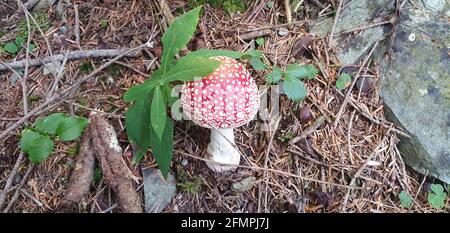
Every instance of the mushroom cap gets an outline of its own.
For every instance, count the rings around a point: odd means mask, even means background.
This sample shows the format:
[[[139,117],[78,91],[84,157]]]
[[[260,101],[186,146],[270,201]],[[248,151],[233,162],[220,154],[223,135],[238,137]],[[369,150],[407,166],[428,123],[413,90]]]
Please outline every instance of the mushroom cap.
[[[188,82],[183,85],[181,92],[181,103],[184,115],[198,125],[207,128],[216,128],[221,129],[238,127],[247,123],[254,118],[258,110],[260,102],[258,89],[256,84],[250,74],[241,63],[231,58],[222,56],[211,57],[223,63],[211,74],[201,79]]]

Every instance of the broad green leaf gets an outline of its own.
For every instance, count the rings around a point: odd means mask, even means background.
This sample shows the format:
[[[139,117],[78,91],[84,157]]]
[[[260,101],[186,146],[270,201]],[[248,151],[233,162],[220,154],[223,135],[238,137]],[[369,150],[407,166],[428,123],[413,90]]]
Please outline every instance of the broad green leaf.
[[[23,47],[25,41],[22,37],[18,36],[15,38],[15,43],[19,48],[22,47]]]
[[[173,66],[163,79],[163,83],[167,83],[175,81],[190,81],[197,77],[201,78],[208,75],[218,68],[222,62],[207,58],[198,57],[196,58],[184,59],[180,59],[175,66]]]
[[[240,58],[245,54],[240,52],[228,50],[213,50],[215,49],[210,50],[206,49],[201,49],[203,50],[199,50],[191,52],[185,56],[181,58],[180,58],[179,62],[182,59],[189,59],[193,57],[201,57],[208,58],[218,56],[224,56],[236,59]]]
[[[154,130],[150,130],[150,140],[152,153],[156,160],[159,166],[159,168],[165,180],[169,172],[171,162],[173,155],[173,134],[174,126],[173,121],[169,119],[166,122],[163,133],[161,138],[162,140],[159,139]]]
[[[79,138],[84,129],[87,125],[88,124],[88,120],[84,118],[80,117],[75,117],[69,116],[71,117],[67,117],[61,122],[56,130],[56,133],[58,137],[65,141],[70,141]]]
[[[34,126],[38,131],[47,133],[53,135],[54,135],[57,129],[61,122],[65,121],[63,120],[68,116],[64,113],[54,113],[44,118],[39,118],[35,121]]]
[[[4,46],[4,50],[9,53],[12,54],[14,54],[18,52],[18,48],[14,42],[10,42],[8,43]]]
[[[265,41],[263,37],[259,37],[261,38],[258,38],[255,40],[256,44],[260,45],[258,46],[263,46],[265,42]]]
[[[284,91],[288,98],[295,101],[299,101],[305,98],[307,94],[307,90],[303,82],[300,80],[296,78],[290,76],[286,76],[284,82]]]
[[[167,106],[170,107],[179,99],[179,96],[172,96],[172,89],[173,89],[172,85],[164,85],[160,87],[163,94],[163,96],[166,101]]]
[[[253,57],[249,59],[249,61],[252,66],[255,70],[260,71],[265,70],[267,68],[265,64],[263,63],[261,59],[256,57]]]
[[[22,130],[20,146],[22,151],[28,154],[30,161],[34,163],[39,163],[43,161],[52,153],[53,149],[53,142],[46,136],[40,134],[29,129]]]
[[[444,189],[442,185],[438,184],[432,184],[431,187],[431,191],[428,195],[428,202],[434,207],[432,208],[441,209],[445,207],[445,203],[446,195],[447,195],[444,191]]]
[[[272,71],[271,73],[267,75],[266,80],[267,83],[270,83],[275,84],[279,82],[281,78],[283,73],[281,69],[278,67],[274,66]]]
[[[161,60],[161,65],[162,73],[165,74],[173,64],[174,56],[180,52],[187,44],[190,41],[196,30],[197,25],[201,8],[201,6],[188,12],[181,16],[177,17],[174,21],[169,27],[161,39],[163,46],[163,52]]]
[[[166,126],[167,117],[165,101],[161,91],[161,88],[159,86],[155,88],[153,95],[151,106],[151,125],[152,127],[159,139],[162,139],[162,133],[163,135],[165,124]]]
[[[432,184],[430,188],[434,193],[439,195],[444,193],[444,189],[442,185],[438,184]]]
[[[133,160],[134,164],[138,163],[144,156],[147,150],[150,145],[150,133],[153,129],[151,126],[151,99],[153,95],[153,90],[150,90],[143,95],[142,98],[137,99],[129,109],[126,114],[125,122],[127,135],[130,142],[135,144],[138,150],[133,152],[135,153]]]
[[[142,98],[145,98],[145,96],[148,96],[149,91],[150,91],[155,87],[156,87],[159,82],[158,81],[161,76],[161,69],[159,69],[153,73],[149,79],[145,80],[145,82],[141,84],[133,86],[129,90],[128,89],[124,95],[124,100],[130,102],[135,101]]]
[[[351,81],[352,79],[350,75],[346,73],[342,73],[336,82],[336,88],[340,90],[342,90],[346,88],[347,86],[351,84]]]
[[[413,201],[411,196],[404,190],[400,192],[399,197],[401,205],[404,208],[410,208],[410,205],[411,207]]]
[[[311,79],[309,80],[314,79],[315,76],[318,72],[314,65],[310,65],[300,66],[300,65],[295,63],[293,64],[289,64],[286,69],[285,74],[297,78],[303,79],[304,78]]]

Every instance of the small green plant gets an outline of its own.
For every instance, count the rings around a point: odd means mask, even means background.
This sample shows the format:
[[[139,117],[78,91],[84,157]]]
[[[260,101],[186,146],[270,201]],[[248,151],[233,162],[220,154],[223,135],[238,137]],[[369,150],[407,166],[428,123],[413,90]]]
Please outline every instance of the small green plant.
[[[8,42],[9,43],[5,44],[4,49],[5,51],[12,55],[14,55],[23,47],[24,43],[24,39],[22,37],[18,36],[17,36],[14,41]]]
[[[342,90],[349,86],[351,83],[352,79],[350,75],[346,73],[342,73],[339,77],[337,81],[336,82],[336,87],[338,90]]]
[[[408,192],[404,190],[402,190],[399,195],[400,203],[403,208],[410,208],[413,202],[413,200],[410,194],[408,194]]]
[[[428,201],[431,205],[432,207],[437,209],[441,209],[445,207],[445,201],[447,194],[444,190],[444,187],[440,184],[431,184],[430,191],[428,194]]]
[[[45,33],[49,30],[50,26],[49,17],[48,19],[48,14],[44,12],[40,12],[42,13],[37,13],[33,14],[33,18],[34,18],[37,24],[38,25],[35,24],[33,20],[30,19],[30,23],[31,29],[35,31],[38,30],[38,26]],[[23,20],[18,21],[18,28],[19,36],[23,38],[27,38],[28,34],[28,30],[27,21],[26,19],[21,19]]]
[[[208,75],[220,66],[220,62],[209,58],[216,56],[225,56],[237,59],[247,59],[252,60],[255,64],[261,54],[254,50],[247,51],[242,53],[240,52],[221,50],[200,50],[191,52],[177,60],[174,57],[186,46],[193,36],[196,29],[201,8],[200,6],[176,18],[161,38],[163,49],[160,68],[152,73],[154,74],[142,84],[133,86],[124,94],[124,100],[132,103],[126,114],[126,129],[129,141],[137,146],[133,159],[134,164],[138,163],[146,153],[148,148],[152,147],[152,153],[155,158],[163,177],[167,178],[168,173],[173,154],[173,135],[174,125],[173,120],[168,118],[167,109],[174,104],[178,97],[171,97],[171,90],[175,83],[179,82],[192,81],[196,77],[203,77]]]
[[[265,41],[263,37],[259,37],[261,38],[257,38],[255,41],[257,45],[262,46],[264,45]]]
[[[188,192],[194,194],[199,192],[202,184],[202,181],[200,177],[196,176],[191,176],[180,167],[178,167],[178,178],[180,182],[176,184],[181,188],[182,191]]]
[[[14,41],[11,41],[5,44],[3,48],[3,50],[12,55],[14,55],[21,49],[25,46],[25,42],[26,38],[24,39],[23,37],[19,36],[17,36]],[[29,46],[29,51],[30,51],[34,50],[37,46],[37,45],[31,42]]]
[[[110,23],[106,20],[101,20],[99,27],[102,29],[107,28],[109,24]]]
[[[281,135],[277,137],[278,139],[279,140],[284,143],[284,142],[288,142],[289,140],[293,139],[295,135],[293,133],[289,132],[286,133]]]
[[[85,62],[81,64],[79,68],[80,72],[84,74],[87,74],[92,72],[93,71],[93,67],[91,63],[87,62]]]
[[[43,118],[39,118],[34,122],[34,126],[24,129],[21,134],[20,145],[21,150],[27,154],[31,162],[36,163],[43,162],[53,151],[54,144],[53,139],[57,138],[63,141],[71,141],[78,138],[88,123],[86,118],[70,116],[64,113],[55,113]]]
[[[284,91],[288,98],[295,101],[300,101],[304,99],[307,95],[307,90],[304,84],[303,80],[306,79],[310,80],[314,79],[318,72],[318,71],[314,65],[305,65],[301,66],[298,64],[289,64],[283,72],[280,67],[272,67],[272,72],[266,76],[266,82],[272,84],[277,84],[284,77]]]
[[[239,12],[243,13],[246,9],[247,7],[245,1],[239,0],[189,0],[188,2],[189,6],[193,7],[197,7],[201,5],[208,4],[209,4],[214,7],[221,7],[227,11],[230,15],[232,15],[238,12]]]
[[[99,164],[96,164],[94,170],[94,174],[92,183],[94,184],[92,185],[96,185],[100,182],[103,175],[101,167],[100,168]]]

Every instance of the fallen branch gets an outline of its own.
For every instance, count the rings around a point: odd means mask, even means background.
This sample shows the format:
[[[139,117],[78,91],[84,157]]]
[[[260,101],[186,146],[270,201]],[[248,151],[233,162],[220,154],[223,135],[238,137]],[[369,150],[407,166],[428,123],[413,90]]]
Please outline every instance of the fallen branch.
[[[25,153],[21,152],[18,157],[14,166],[7,180],[3,190],[1,191],[0,192],[0,209],[1,209],[6,199],[7,193],[11,186],[15,175],[16,175],[19,169],[19,167],[23,159]]]
[[[82,137],[79,152],[76,160],[76,164],[74,169],[71,175],[65,198],[69,204],[81,202],[84,197],[86,197],[89,193],[90,186],[94,176],[94,164],[95,160],[93,152],[92,147],[90,132],[89,128],[87,128],[84,133]]]
[[[258,31],[254,31],[239,35],[235,35],[242,40],[249,40],[257,38],[266,36],[270,34],[272,32],[269,30],[260,30]],[[220,39],[218,42],[218,44],[223,44],[231,42],[234,38],[236,36],[230,36],[232,37],[228,37],[225,39]]]
[[[35,164],[29,164],[29,166],[22,180],[16,189],[15,192],[12,197],[4,211],[4,213],[8,213],[16,201],[20,194],[20,191],[27,181],[32,172],[35,167]]]
[[[293,27],[292,23],[291,25],[292,19],[292,14],[291,9],[290,0],[284,0],[284,4],[286,16],[287,22],[288,24],[289,22],[288,29],[292,29]]]
[[[125,53],[130,49],[106,49],[104,50],[98,50],[76,51],[72,51],[67,54],[67,60],[84,59],[84,58],[115,57]],[[33,59],[29,60],[29,65],[30,67],[58,61],[59,62],[63,61],[65,57],[65,54],[57,54],[57,55],[46,57],[42,59]],[[8,69],[8,66],[14,69],[23,69],[26,65],[26,60],[20,60],[22,61],[10,62],[11,63],[0,64],[0,71]],[[138,56],[138,53],[131,53],[124,56],[130,57],[134,57]]]
[[[140,198],[135,190],[133,176],[122,157],[122,150],[118,143],[117,137],[113,127],[102,117],[98,114],[93,114],[90,118],[90,132],[92,139],[92,144],[95,156],[99,162],[103,173],[105,182],[109,185],[116,194],[119,206],[123,212],[130,213],[143,213]]]

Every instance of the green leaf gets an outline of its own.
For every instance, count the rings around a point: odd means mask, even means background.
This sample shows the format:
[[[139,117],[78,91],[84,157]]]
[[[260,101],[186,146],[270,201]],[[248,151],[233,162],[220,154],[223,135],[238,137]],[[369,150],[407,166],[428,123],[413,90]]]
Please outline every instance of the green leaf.
[[[399,197],[401,205],[404,208],[410,208],[412,204],[413,201],[411,196],[404,190],[400,192]]]
[[[193,35],[196,30],[197,25],[201,8],[200,6],[188,12],[181,16],[176,18],[175,20],[169,27],[164,34],[161,40],[163,45],[163,52],[161,60],[161,65],[162,73],[165,74],[173,64],[174,56],[180,52],[187,44],[191,39]]]
[[[304,78],[311,79],[309,80],[314,79],[315,75],[317,75],[318,71],[315,67],[314,65],[309,65],[301,66],[298,64],[289,64],[286,69],[285,73],[290,76],[294,76],[293,77],[302,79]]]
[[[20,48],[23,47],[24,42],[25,42],[24,38],[23,38],[19,36],[18,35],[15,39],[15,44],[18,45],[16,46]]]
[[[52,153],[53,149],[53,142],[46,136],[40,134],[29,129],[22,130],[20,145],[22,151],[28,154],[30,161],[34,163],[39,163],[43,161]]]
[[[307,90],[303,82],[300,80],[291,76],[286,76],[284,82],[284,91],[288,98],[295,101],[299,101],[305,98],[307,94]]]
[[[260,45],[258,46],[263,46],[265,42],[265,41],[263,37],[259,37],[261,38],[258,38],[255,40],[256,44]]]
[[[152,152],[158,164],[160,170],[165,180],[169,174],[170,165],[173,155],[173,134],[174,126],[173,121],[169,119],[166,122],[163,133],[161,138],[162,140],[159,139],[154,130],[150,130],[150,140]]]
[[[432,190],[435,194],[440,195],[445,194],[444,191],[444,189],[442,185],[438,184],[432,184],[430,188],[431,188],[431,192]]]
[[[171,68],[169,72],[166,75],[163,80],[164,83],[167,83],[175,81],[190,81],[197,77],[203,77],[208,75],[218,68],[222,62],[207,58],[197,57],[198,58],[180,59],[175,66]]]
[[[67,117],[61,122],[56,130],[56,133],[58,137],[65,141],[70,141],[79,138],[84,129],[87,125],[88,124],[88,120],[84,118],[80,117],[75,117],[69,116],[71,117]]]
[[[267,7],[270,9],[273,7],[274,3],[273,1],[269,1],[267,4]]]
[[[351,84],[351,81],[352,79],[350,75],[346,73],[342,73],[336,82],[336,87],[338,90],[342,90],[346,88],[347,86]]]
[[[274,66],[272,71],[271,73],[267,75],[266,80],[267,83],[271,83],[274,84],[279,82],[281,78],[283,73],[281,69],[278,67]]]
[[[151,124],[151,99],[153,95],[153,90],[150,90],[143,95],[142,98],[136,100],[127,112],[125,121],[128,140],[136,145],[137,149],[134,153],[133,164],[138,163],[144,156],[150,144],[151,131],[153,131]]]
[[[18,52],[18,48],[15,43],[11,42],[7,43],[4,47],[5,51],[11,54],[14,54]]]
[[[432,206],[432,207],[437,209],[441,209],[445,207],[445,200],[447,195],[444,191],[444,189],[442,185],[440,184],[432,184],[431,187],[431,191],[428,195],[428,201]]]
[[[162,135],[166,124],[167,117],[165,101],[161,91],[161,87],[156,87],[154,91],[151,106],[151,124],[155,132],[159,139],[162,139]]]
[[[266,69],[267,68],[265,64],[263,63],[261,59],[256,57],[253,57],[249,59],[249,61],[253,68],[257,71],[261,71]]]
[[[39,118],[35,121],[34,126],[38,131],[47,133],[53,135],[54,135],[57,129],[61,122],[63,122],[67,115],[64,113],[54,113],[44,118]]]
[[[159,69],[153,73],[150,78],[146,80],[143,84],[136,85],[129,89],[124,95],[124,100],[130,102],[143,98],[148,95],[149,91],[151,91],[158,83],[158,81],[161,76],[162,69]]]

